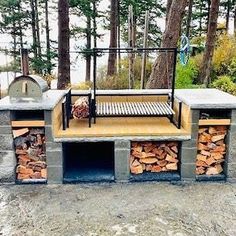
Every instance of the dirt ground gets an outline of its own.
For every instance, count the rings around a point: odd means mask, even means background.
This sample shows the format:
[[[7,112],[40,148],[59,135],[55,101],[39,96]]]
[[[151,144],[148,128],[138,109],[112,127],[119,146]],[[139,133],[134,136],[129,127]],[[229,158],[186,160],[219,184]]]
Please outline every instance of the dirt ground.
[[[23,185],[25,186],[4,185],[0,186],[0,235],[53,235],[98,236],[130,236],[135,235],[142,236],[179,236],[202,235],[213,236],[236,235],[236,185],[224,183],[200,183],[192,184],[148,183],[135,183],[130,184],[95,184],[63,185]]]

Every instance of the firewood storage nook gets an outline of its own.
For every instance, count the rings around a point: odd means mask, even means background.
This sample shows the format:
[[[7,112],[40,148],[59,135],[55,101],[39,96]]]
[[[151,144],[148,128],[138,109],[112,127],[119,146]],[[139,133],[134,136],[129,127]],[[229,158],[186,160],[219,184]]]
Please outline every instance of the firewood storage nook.
[[[198,148],[196,162],[196,170],[197,180],[207,180],[209,179],[224,180],[226,176],[226,158],[228,150],[227,139],[229,133],[228,129],[230,125],[230,110],[224,109],[226,110],[218,109],[220,110],[210,109],[206,109],[204,110],[200,110],[200,115],[198,135]]]

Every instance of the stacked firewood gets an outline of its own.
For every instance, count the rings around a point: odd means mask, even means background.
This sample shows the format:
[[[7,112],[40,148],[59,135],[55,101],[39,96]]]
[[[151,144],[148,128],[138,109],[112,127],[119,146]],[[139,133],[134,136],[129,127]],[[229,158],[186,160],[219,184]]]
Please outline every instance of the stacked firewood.
[[[177,163],[179,162],[178,157],[178,142],[132,142],[131,146],[130,165],[130,170],[132,174],[141,174],[146,171],[149,172],[158,172],[177,171],[178,167]]]
[[[196,174],[199,175],[215,175],[219,174],[223,172],[223,170],[222,166],[225,160],[226,146],[225,141],[225,137],[227,133],[227,127],[225,126],[212,126],[208,127],[203,127],[199,129],[198,144],[198,151],[196,163]]]
[[[74,119],[80,119],[85,118],[89,116],[89,105],[88,98],[86,97],[80,97],[80,98],[76,100],[72,107],[72,114]]]
[[[14,142],[15,148],[15,152],[17,159],[16,176],[18,180],[33,179],[47,179],[47,170],[45,144],[45,138],[44,129],[40,128],[32,128],[30,129],[26,128],[17,129],[13,130]]]

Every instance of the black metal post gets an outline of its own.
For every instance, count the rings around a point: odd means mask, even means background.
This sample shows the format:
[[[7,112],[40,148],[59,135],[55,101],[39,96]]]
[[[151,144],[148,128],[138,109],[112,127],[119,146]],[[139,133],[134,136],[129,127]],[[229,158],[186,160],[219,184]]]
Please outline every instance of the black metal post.
[[[71,103],[72,105],[71,96],[71,89],[70,89],[67,94],[66,97],[66,114],[67,112],[66,116],[67,128],[69,128],[69,124],[72,113],[71,115]]]
[[[91,101],[92,103],[91,94],[92,96],[91,92],[91,90],[88,95],[89,105],[89,129],[91,127],[91,123],[92,113],[92,108],[91,110],[92,106]]]
[[[64,101],[62,103],[62,126],[63,130],[66,130],[66,123],[65,118],[66,120],[66,116],[65,112],[66,114],[65,103],[66,102],[64,98]]]
[[[181,125],[182,111],[182,103],[180,100],[179,104],[179,108],[178,119],[178,129],[181,129]]]
[[[173,73],[172,85],[171,100],[171,106],[173,110],[174,107],[174,96],[175,84],[176,72],[177,58],[177,54],[178,52],[176,47],[174,50],[174,58]]]
[[[97,76],[96,72],[97,68],[96,69],[97,65],[97,52],[95,47],[93,50],[93,55],[94,59],[93,64],[93,97],[94,95],[93,100],[92,108],[93,107],[94,124],[96,124],[96,76]]]

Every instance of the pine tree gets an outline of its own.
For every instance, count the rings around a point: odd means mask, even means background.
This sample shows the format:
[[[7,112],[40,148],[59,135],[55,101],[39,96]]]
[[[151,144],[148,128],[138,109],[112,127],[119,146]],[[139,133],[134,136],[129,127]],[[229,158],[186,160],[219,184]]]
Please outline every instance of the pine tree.
[[[58,0],[58,81],[57,88],[60,89],[66,89],[68,86],[70,82],[70,43],[69,45],[70,40],[69,21],[69,4],[68,0]]]

